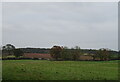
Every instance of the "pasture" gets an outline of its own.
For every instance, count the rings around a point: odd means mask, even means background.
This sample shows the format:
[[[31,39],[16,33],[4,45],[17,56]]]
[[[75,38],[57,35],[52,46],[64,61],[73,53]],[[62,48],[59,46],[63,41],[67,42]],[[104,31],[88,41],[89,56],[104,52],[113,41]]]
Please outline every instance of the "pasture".
[[[3,69],[3,80],[118,80],[118,60],[112,61],[56,61],[38,60],[4,60],[2,61]]]

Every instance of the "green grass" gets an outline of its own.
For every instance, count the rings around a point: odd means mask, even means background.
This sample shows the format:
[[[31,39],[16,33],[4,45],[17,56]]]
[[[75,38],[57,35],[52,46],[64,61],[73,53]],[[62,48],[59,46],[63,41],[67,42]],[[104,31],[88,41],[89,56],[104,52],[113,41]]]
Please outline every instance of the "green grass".
[[[15,56],[14,55],[11,55],[7,56],[2,56],[2,58],[15,58]]]
[[[98,61],[100,62],[94,61],[56,61],[38,60],[4,60],[3,63],[3,80],[118,80],[118,61]]]
[[[2,58],[17,58],[13,55],[9,55],[7,56],[2,56]],[[23,57],[24,56],[20,56],[19,58]]]

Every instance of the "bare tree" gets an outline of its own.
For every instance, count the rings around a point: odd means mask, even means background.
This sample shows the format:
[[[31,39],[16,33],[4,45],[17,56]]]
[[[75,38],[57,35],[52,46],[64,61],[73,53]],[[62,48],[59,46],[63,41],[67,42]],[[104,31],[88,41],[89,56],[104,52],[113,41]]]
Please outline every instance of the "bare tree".
[[[97,55],[100,59],[101,60],[105,60],[103,61],[108,60],[109,60],[110,56],[109,53],[109,49],[102,48],[97,51]]]

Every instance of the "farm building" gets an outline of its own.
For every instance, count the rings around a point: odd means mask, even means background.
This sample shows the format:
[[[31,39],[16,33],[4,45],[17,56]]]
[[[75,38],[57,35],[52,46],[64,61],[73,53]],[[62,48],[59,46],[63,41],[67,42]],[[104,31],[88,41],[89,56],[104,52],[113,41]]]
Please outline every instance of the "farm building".
[[[33,58],[46,59],[52,59],[51,55],[50,54],[46,54],[34,53],[24,53],[23,57],[26,58]],[[85,55],[81,55],[80,58],[80,60],[93,60],[93,57],[91,56]]]
[[[49,55],[51,54],[46,54],[34,53],[24,53],[23,57],[26,58],[33,58],[46,59],[51,59],[53,58]]]
[[[93,60],[93,57],[91,56],[85,55],[81,55],[80,58],[80,60]]]

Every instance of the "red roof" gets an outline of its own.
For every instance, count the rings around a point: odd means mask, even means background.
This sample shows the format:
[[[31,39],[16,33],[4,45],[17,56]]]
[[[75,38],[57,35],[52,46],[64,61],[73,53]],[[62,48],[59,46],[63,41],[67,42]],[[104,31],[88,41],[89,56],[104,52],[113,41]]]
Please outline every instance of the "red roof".
[[[42,58],[51,59],[52,58],[50,54],[46,54],[34,53],[24,53],[23,57],[24,56],[26,58]]]

